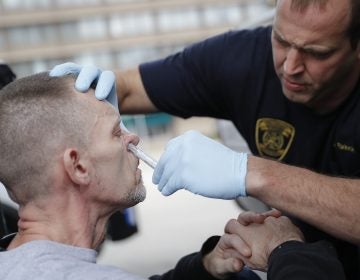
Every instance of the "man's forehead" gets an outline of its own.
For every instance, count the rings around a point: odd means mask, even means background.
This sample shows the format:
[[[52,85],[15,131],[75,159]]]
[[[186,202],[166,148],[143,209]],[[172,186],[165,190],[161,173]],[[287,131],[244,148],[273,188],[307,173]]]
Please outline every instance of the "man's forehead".
[[[83,93],[76,91],[76,89],[74,89],[76,96],[82,100],[82,102],[89,104],[87,105],[93,108],[97,108],[99,110],[104,110],[102,111],[108,110],[110,115],[110,111],[116,110],[115,109],[111,109],[112,105],[108,102],[105,100],[101,100],[103,101],[98,100],[95,95],[95,91],[93,89],[89,89],[87,92]]]
[[[351,1],[349,0],[341,1],[337,0],[319,1],[310,1],[282,0],[278,0],[276,7],[276,15],[280,11],[285,11],[289,13],[289,11],[292,15],[297,14],[301,16],[311,16],[317,18],[320,16],[326,18],[324,19],[339,18],[346,19],[350,18],[351,13],[348,12],[351,11]],[[331,23],[329,20],[327,23]]]
[[[331,41],[342,39],[346,36],[346,31],[350,20],[348,11],[344,9],[344,5],[337,1],[329,0],[325,7],[320,6],[313,4],[309,4],[305,10],[291,9],[291,0],[279,0],[277,6],[276,13],[273,25],[275,31],[280,35],[286,37],[296,38],[300,42],[294,42],[298,44],[310,44],[327,43],[331,44]]]
[[[117,122],[120,117],[119,113],[118,112],[110,103],[105,100],[100,101],[96,98],[93,90],[89,91],[85,93],[80,93],[78,92],[74,93],[80,101],[86,108],[86,111],[88,111],[89,115],[95,118],[95,123],[100,122]]]
[[[99,110],[95,111],[94,112],[99,119],[104,119],[104,121],[107,121],[116,122],[120,119],[120,115],[110,103],[105,103],[107,102],[103,101],[96,100],[97,103],[99,103],[98,105]]]
[[[94,111],[92,113],[92,117],[89,121],[91,122],[90,134],[94,136],[95,138],[99,138],[102,135],[108,135],[119,127],[121,121],[120,116],[115,109],[110,109],[112,108],[107,106],[106,105],[105,110],[97,111],[98,112]],[[105,104],[106,103],[102,101],[98,101],[96,102],[101,103]]]

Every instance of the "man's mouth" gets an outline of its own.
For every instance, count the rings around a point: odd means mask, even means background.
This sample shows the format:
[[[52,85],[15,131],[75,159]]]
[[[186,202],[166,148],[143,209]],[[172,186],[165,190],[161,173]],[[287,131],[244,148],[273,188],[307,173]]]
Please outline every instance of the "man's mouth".
[[[306,84],[304,83],[300,83],[293,81],[290,80],[284,77],[283,78],[283,84],[286,89],[290,91],[301,91],[305,90],[306,86]]]

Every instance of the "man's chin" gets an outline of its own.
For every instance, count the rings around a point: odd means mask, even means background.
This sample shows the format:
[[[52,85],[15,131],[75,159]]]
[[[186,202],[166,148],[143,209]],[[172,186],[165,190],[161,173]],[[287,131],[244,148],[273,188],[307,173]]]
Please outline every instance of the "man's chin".
[[[292,102],[306,105],[309,101],[309,93],[305,91],[299,92],[290,91],[283,87],[283,93],[286,98],[290,101]]]
[[[136,187],[135,189],[130,196],[130,200],[135,204],[133,206],[139,203],[144,201],[146,197],[146,189],[142,182],[142,180]]]

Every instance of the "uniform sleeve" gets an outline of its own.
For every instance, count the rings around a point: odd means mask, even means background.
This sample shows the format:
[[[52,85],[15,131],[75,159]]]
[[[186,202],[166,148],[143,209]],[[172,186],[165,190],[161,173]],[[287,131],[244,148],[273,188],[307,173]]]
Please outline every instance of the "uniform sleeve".
[[[337,257],[335,250],[329,242],[321,241],[314,243],[305,243],[294,241],[288,241],[276,248],[271,254],[269,258],[268,279],[273,280],[304,280],[346,280],[345,275],[341,264]]]
[[[189,46],[182,51],[163,59],[140,65],[140,72],[143,83],[149,98],[159,110],[185,118],[193,116],[203,116],[228,119],[234,109],[241,110],[241,103],[245,107],[243,94],[249,94],[254,95],[254,87],[259,87],[259,80],[253,80],[260,75],[257,64],[263,68],[265,56],[262,41],[269,41],[269,28],[259,30],[248,30],[230,31]]]
[[[208,239],[203,245],[200,252],[191,254],[184,257],[179,260],[175,267],[175,268],[167,272],[162,275],[155,275],[148,278],[151,280],[200,280],[198,279],[205,280],[213,280],[217,279],[207,272],[202,262],[203,256],[207,254],[213,250],[217,243],[220,238],[219,236],[213,236]]]
[[[140,65],[140,72],[144,86],[149,97],[158,109],[165,112],[185,118],[195,115],[201,116],[207,114],[217,115],[220,111],[219,104],[215,93],[218,87],[217,80],[216,69],[220,67],[221,61],[218,56],[212,55],[215,53],[220,54],[227,34],[223,34],[207,40],[194,44],[175,54],[160,60],[146,63]]]
[[[214,280],[217,278],[212,277],[205,269],[202,263],[202,257],[200,253],[193,253],[195,254],[188,255],[182,258],[177,264],[175,268],[161,275],[156,275],[149,278],[151,280],[196,280],[200,279],[207,280]]]

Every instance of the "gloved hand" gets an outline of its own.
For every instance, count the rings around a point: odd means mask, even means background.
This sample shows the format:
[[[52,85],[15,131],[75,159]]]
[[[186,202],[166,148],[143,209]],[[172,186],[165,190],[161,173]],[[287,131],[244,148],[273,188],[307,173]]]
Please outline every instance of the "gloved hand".
[[[83,66],[70,62],[69,62],[55,66],[50,72],[49,76],[62,76],[70,74],[78,74],[75,85],[76,90],[82,92],[86,92],[90,87],[93,82],[97,82],[96,83],[95,95],[97,99],[102,100],[106,99],[109,102],[116,108],[118,109],[118,101],[116,91],[116,85],[115,74],[111,71],[103,71],[93,65],[87,65]]]
[[[166,196],[170,195],[180,189],[185,189],[196,194],[212,198],[231,199],[241,196],[246,196],[246,192],[245,179],[247,171],[247,154],[235,152],[215,141],[195,131],[189,131],[169,142],[155,169],[152,179],[153,183],[158,185],[159,191]]]

